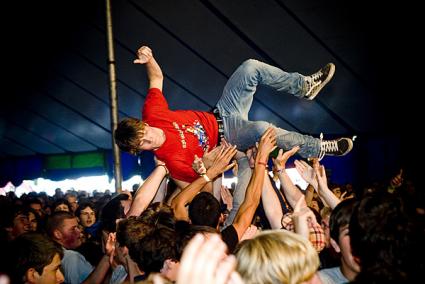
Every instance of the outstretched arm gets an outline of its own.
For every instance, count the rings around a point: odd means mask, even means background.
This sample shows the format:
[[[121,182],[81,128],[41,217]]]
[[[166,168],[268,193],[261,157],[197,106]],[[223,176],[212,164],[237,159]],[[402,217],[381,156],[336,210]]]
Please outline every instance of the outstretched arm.
[[[146,64],[146,67],[149,84],[149,88],[157,88],[161,90],[162,92],[163,82],[163,75],[162,71],[160,67],[153,56],[152,50],[148,47],[147,46],[143,46],[138,49],[137,54],[138,58],[133,61],[133,63],[138,64]]]
[[[255,167],[246,191],[245,198],[238,211],[234,220],[233,225],[238,235],[239,241],[251,223],[257,207],[258,207],[266,173],[266,167],[269,154],[276,146],[276,133],[273,127],[269,127],[265,132],[261,138],[258,148],[258,152],[255,161]]]
[[[184,189],[172,200],[171,205],[174,211],[175,217],[179,220],[188,220],[188,216],[186,208],[185,209],[186,204],[190,203],[196,195],[206,184],[208,179],[212,180],[213,179],[223,172],[228,170],[235,165],[233,163],[229,165],[230,161],[236,152],[236,148],[233,146],[221,146],[221,150],[214,161],[213,165],[207,170],[206,174],[206,178],[201,176]]]
[[[138,189],[136,193],[132,203],[130,209],[127,213],[126,217],[135,216],[139,216],[147,207],[151,202],[155,196],[160,185],[165,176],[168,174],[168,170],[162,162],[159,162],[152,173],[149,176]]]
[[[303,195],[297,187],[291,181],[289,176],[285,170],[286,168],[286,163],[290,157],[296,153],[299,149],[299,145],[284,153],[283,154],[283,149],[279,150],[279,154],[273,161],[278,174],[279,179],[281,183],[281,187],[286,198],[291,207],[294,209],[297,202],[301,197]],[[304,198],[303,200],[304,204],[305,202]]]

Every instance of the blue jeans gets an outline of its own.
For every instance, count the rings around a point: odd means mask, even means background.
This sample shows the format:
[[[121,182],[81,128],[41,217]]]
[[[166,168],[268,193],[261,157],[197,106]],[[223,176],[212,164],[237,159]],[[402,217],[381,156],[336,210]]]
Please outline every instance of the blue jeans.
[[[248,113],[252,104],[254,94],[258,85],[266,85],[279,92],[289,93],[299,97],[303,96],[302,90],[304,82],[303,75],[296,73],[288,73],[278,68],[253,59],[249,59],[239,66],[229,79],[224,89],[222,96],[218,102],[217,107],[223,119],[224,129],[224,135],[227,141],[237,146],[238,149],[243,151],[254,145],[261,137],[264,132],[271,124],[264,121],[248,121]],[[304,158],[318,157],[320,150],[320,139],[276,127],[277,146],[285,150],[289,150],[295,146],[300,146],[298,154]]]

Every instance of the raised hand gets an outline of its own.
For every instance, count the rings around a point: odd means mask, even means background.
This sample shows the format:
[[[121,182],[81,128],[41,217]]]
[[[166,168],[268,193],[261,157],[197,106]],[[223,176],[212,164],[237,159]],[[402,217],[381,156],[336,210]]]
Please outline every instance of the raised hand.
[[[202,158],[202,161],[206,169],[210,168],[217,156],[219,154],[222,147],[228,147],[233,146],[227,143],[216,147],[210,151],[207,150]]]
[[[221,146],[219,152],[213,162],[211,166],[207,171],[207,176],[211,179],[215,178],[215,177],[224,172],[234,167],[235,163],[228,164],[236,153],[236,146],[232,146],[230,145],[228,146]]]
[[[185,249],[182,256],[176,284],[197,284],[201,283],[206,284],[228,284],[232,283],[239,284],[243,283],[239,275],[235,270],[236,264],[236,258],[232,255],[226,257],[226,246],[218,235],[213,235],[207,239],[203,235],[198,234],[191,240]]]
[[[391,179],[390,184],[393,188],[396,188],[401,186],[403,182],[403,169],[400,169],[399,173]]]
[[[316,175],[316,179],[318,183],[319,194],[323,189],[325,189],[329,190],[328,187],[327,182],[327,178],[325,168],[322,164],[321,166],[318,161],[314,161],[313,166]]]
[[[203,158],[200,158],[196,155],[195,154],[194,160],[192,164],[192,169],[199,175],[205,174],[206,172],[206,168],[202,159]]]
[[[313,186],[316,191],[318,190],[318,183],[315,177],[316,177],[316,174],[313,168],[306,162],[302,160],[295,160],[294,162],[296,169],[303,179]]]
[[[143,46],[139,48],[137,52],[137,56],[138,58],[133,61],[133,63],[138,64],[144,64],[148,62],[153,56],[152,50],[148,47],[147,46]]]
[[[300,148],[299,146],[296,146],[291,149],[291,150],[284,152],[283,149],[280,149],[276,158],[272,158],[274,166],[276,171],[280,171],[284,169],[285,169],[287,160],[297,152]]]
[[[232,209],[233,197],[229,190],[226,186],[222,185],[220,189],[220,194],[224,204],[226,205],[227,209],[228,210],[230,211]]]
[[[258,146],[258,150],[256,158],[256,163],[267,163],[270,152],[274,150],[276,147],[276,131],[274,127],[269,127],[264,133],[261,138]]]

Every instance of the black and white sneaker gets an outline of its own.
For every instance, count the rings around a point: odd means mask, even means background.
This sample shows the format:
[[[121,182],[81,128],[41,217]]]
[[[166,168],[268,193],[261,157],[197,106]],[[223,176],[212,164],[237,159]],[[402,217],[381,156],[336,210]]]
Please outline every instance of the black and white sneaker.
[[[319,160],[321,160],[325,155],[334,156],[343,156],[347,154],[352,150],[353,146],[353,141],[349,138],[338,138],[340,139],[330,140],[321,140],[320,149]]]
[[[304,77],[304,89],[303,87],[304,94],[304,98],[308,100],[313,100],[318,94],[323,87],[330,81],[333,76],[335,72],[335,65],[332,63],[328,63],[328,64],[315,73],[311,75],[307,76]]]

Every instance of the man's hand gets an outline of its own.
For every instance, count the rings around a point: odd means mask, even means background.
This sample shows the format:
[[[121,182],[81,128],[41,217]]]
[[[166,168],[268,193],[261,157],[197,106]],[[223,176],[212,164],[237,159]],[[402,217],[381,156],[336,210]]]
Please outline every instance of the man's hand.
[[[207,150],[203,156],[202,159],[202,161],[206,169],[209,169],[212,165],[217,156],[223,147],[227,146],[225,145],[226,146],[221,145],[216,147],[210,151]]]
[[[137,54],[138,58],[133,61],[133,63],[138,64],[145,64],[150,61],[150,60],[153,56],[152,50],[148,47],[147,46],[143,46],[138,49]]]
[[[313,186],[313,187],[317,192],[318,188],[318,182],[316,178],[316,174],[314,169],[306,162],[302,160],[295,160],[294,164],[295,164],[296,169],[303,179]]]
[[[232,146],[228,145],[230,146],[224,146],[220,147],[220,150],[217,156],[211,166],[207,171],[207,176],[211,179],[213,179],[220,174],[232,168],[235,164],[236,163],[231,163],[229,166],[229,163],[233,157],[236,153],[236,146]]]
[[[192,164],[192,169],[199,175],[205,174],[206,172],[206,168],[202,159],[203,158],[200,158],[196,155],[195,154],[194,160]]]
[[[291,150],[284,152],[283,153],[283,149],[280,149],[276,158],[272,158],[273,163],[276,171],[280,171],[286,168],[286,164],[287,160],[297,152],[300,148],[299,146],[294,146]]]
[[[274,150],[276,147],[276,132],[275,128],[271,127],[269,127],[264,133],[261,138],[258,146],[258,150],[256,158],[256,166],[259,162],[261,163],[265,163],[267,164],[270,152]]]

